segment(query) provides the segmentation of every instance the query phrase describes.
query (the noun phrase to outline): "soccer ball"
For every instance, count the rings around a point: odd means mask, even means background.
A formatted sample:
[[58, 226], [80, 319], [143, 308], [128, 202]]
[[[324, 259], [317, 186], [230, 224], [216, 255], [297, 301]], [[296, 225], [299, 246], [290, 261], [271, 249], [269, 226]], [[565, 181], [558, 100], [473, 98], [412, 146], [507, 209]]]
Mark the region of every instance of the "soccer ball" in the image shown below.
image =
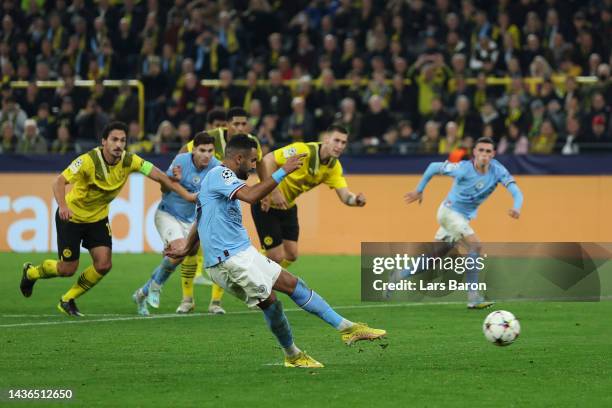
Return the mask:
[[514, 342], [520, 333], [520, 326], [519, 322], [512, 313], [502, 310], [491, 312], [485, 319], [483, 325], [483, 332], [487, 340], [498, 346], [507, 346]]

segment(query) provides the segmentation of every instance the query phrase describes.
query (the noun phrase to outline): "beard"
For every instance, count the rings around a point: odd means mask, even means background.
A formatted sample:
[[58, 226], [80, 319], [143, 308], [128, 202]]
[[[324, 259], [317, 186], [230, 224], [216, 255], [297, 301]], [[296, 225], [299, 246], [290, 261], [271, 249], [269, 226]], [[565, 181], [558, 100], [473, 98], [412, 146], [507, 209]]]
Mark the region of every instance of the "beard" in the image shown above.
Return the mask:
[[240, 179], [245, 181], [248, 179], [249, 173], [247, 170], [239, 169], [238, 169], [235, 174]]

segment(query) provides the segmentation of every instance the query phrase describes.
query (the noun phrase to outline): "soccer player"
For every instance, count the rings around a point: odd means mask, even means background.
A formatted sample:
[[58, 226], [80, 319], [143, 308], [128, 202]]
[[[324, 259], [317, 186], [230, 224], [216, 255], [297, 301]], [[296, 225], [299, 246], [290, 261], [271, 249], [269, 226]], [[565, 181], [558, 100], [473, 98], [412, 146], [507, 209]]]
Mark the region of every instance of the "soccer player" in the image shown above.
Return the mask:
[[[205, 130], [209, 131], [214, 129], [227, 127], [226, 114], [225, 110], [221, 108], [215, 108], [207, 112]], [[193, 282], [196, 285], [214, 285], [212, 289], [213, 291], [213, 295], [222, 290], [215, 285], [206, 277], [202, 275], [203, 263], [203, 259], [201, 253], [197, 258], [197, 264], [196, 273]], [[218, 299], [219, 303], [215, 305], [221, 308], [217, 311], [222, 311], [220, 304], [220, 298]], [[211, 306], [216, 306], [211, 303]]]
[[[215, 158], [219, 160], [223, 160], [225, 153], [225, 147], [234, 135], [245, 133], [248, 125], [248, 114], [243, 108], [239, 107], [230, 108], [226, 116], [227, 123], [227, 127], [210, 129], [206, 132], [214, 138]], [[198, 266], [192, 267], [187, 263], [192, 261], [188, 258], [183, 263], [181, 277], [183, 294], [183, 298], [193, 297], [193, 287], [195, 272]], [[223, 289], [213, 283], [212, 288], [211, 302], [208, 311], [215, 310], [220, 313], [221, 309], [221, 301], [223, 294]], [[261, 148], [258, 138], [250, 134], [247, 136], [257, 143], [257, 172], [261, 180], [262, 170], [262, 164], [261, 166], [262, 154]], [[193, 141], [191, 141], [180, 149], [180, 153], [191, 152], [193, 148]], [[201, 262], [202, 257], [199, 253], [196, 259]], [[213, 118], [221, 119], [218, 115]]]
[[[161, 184], [165, 188], [176, 192], [187, 200], [195, 201], [196, 196], [187, 192], [180, 184], [174, 182], [164, 173], [147, 161], [134, 154], [126, 152], [127, 134], [127, 125], [121, 122], [111, 122], [102, 131], [102, 147], [97, 147], [75, 159], [57, 178], [53, 184], [53, 191], [58, 207], [55, 218], [56, 223], [59, 260], [45, 260], [42, 264], [34, 266], [28, 261], [23, 266], [20, 290], [25, 297], [30, 297], [35, 283], [39, 279], [72, 276], [78, 268], [81, 244], [89, 250], [93, 263], [84, 270], [77, 281], [61, 298], [57, 307], [62, 312], [70, 316], [82, 316], [74, 300], [96, 285], [111, 270], [112, 238], [110, 224], [108, 219], [109, 203], [118, 195], [131, 173], [138, 172]], [[73, 184], [72, 189], [66, 194], [66, 184]]]
[[[424, 189], [432, 177], [439, 174], [454, 177], [454, 182], [448, 195], [438, 209], [437, 217], [440, 227], [435, 236], [436, 241], [448, 243], [441, 246], [446, 253], [456, 245], [461, 243], [468, 251], [468, 257], [475, 259], [480, 255], [481, 247], [481, 242], [468, 222], [476, 217], [478, 207], [489, 197], [500, 183], [511, 193], [514, 202], [513, 207], [508, 212], [509, 216], [515, 219], [519, 218], [523, 200], [523, 196], [514, 179], [503, 165], [494, 159], [495, 153], [495, 148], [493, 140], [486, 137], [478, 139], [473, 150], [473, 160], [456, 163], [444, 162], [434, 162], [429, 165], [415, 191], [407, 193], [404, 198], [407, 204], [417, 201], [422, 202]], [[491, 306], [493, 302], [485, 301], [484, 297], [476, 290], [468, 291], [468, 309], [481, 309]], [[466, 283], [478, 283], [478, 269], [474, 267], [466, 270]], [[405, 278], [420, 272], [419, 270], [412, 271], [408, 270], [396, 271], [390, 279], [396, 281], [400, 278]]]
[[[214, 139], [205, 132], [199, 132], [193, 139], [193, 149], [191, 153], [178, 154], [166, 173], [170, 177], [175, 177], [188, 192], [195, 193], [199, 191], [201, 182], [209, 171], [221, 163], [214, 157]], [[165, 191], [155, 214], [155, 225], [165, 246], [183, 244], [195, 220], [195, 203], [187, 201], [173, 191]], [[138, 315], [149, 316], [147, 303], [155, 308], [159, 308], [161, 287], [183, 260], [164, 257], [161, 263], [154, 271], [150, 279], [132, 295], [137, 306]], [[181, 303], [177, 309], [176, 313], [188, 313], [194, 310], [195, 306], [193, 297], [183, 297]], [[225, 312], [221, 306], [210, 304], [209, 312], [217, 314], [224, 314]], [[196, 264], [195, 256], [189, 256], [185, 258], [185, 263], [193, 268]]]
[[287, 176], [274, 190], [269, 197], [253, 205], [251, 209], [261, 245], [268, 257], [286, 268], [298, 258], [298, 238], [299, 234], [298, 211], [295, 201], [299, 195], [310, 190], [323, 183], [334, 189], [342, 202], [347, 205], [361, 207], [366, 204], [366, 196], [361, 193], [355, 194], [348, 189], [339, 158], [346, 148], [348, 139], [348, 132], [344, 127], [337, 125], [332, 125], [327, 130], [322, 143], [294, 143], [269, 153], [263, 159], [263, 178], [268, 177], [281, 166], [292, 156], [304, 154], [304, 166]]
[[251, 306], [257, 305], [263, 311], [266, 322], [285, 352], [285, 367], [323, 367], [323, 365], [299, 349], [294, 343], [289, 323], [274, 290], [287, 294], [299, 307], [321, 318], [339, 331], [344, 342], [349, 345], [361, 340], [373, 340], [387, 335], [384, 330], [370, 328], [364, 324], [351, 322], [338, 314], [325, 300], [302, 281], [285, 270], [275, 262], [265, 257], [254, 248], [242, 223], [242, 212], [239, 200], [254, 204], [269, 193], [288, 175], [302, 166], [303, 154], [295, 154], [285, 160], [284, 164], [269, 177], [253, 186], [247, 186], [245, 180], [256, 165], [257, 155], [257, 142], [245, 135], [236, 135], [227, 143], [223, 165], [211, 170], [204, 179], [198, 197], [198, 209], [197, 220], [191, 231], [184, 247], [170, 246], [165, 251], [167, 256], [179, 258], [196, 251], [200, 241], [205, 259], [205, 265], [213, 280], [227, 291]]

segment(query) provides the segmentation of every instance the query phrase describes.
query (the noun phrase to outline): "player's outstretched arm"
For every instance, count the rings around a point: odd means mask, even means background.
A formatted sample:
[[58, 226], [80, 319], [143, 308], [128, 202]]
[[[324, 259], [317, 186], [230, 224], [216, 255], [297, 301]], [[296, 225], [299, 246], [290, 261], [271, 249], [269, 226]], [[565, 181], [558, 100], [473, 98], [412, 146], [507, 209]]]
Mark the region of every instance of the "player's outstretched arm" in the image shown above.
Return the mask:
[[366, 198], [364, 194], [360, 193], [356, 194], [350, 191], [346, 186], [342, 188], [336, 188], [336, 192], [339, 198], [345, 205], [350, 206], [363, 207], [366, 203]]
[[196, 193], [190, 193], [183, 187], [179, 183], [172, 180], [163, 172], [156, 167], [154, 165], [148, 175], [149, 178], [161, 184], [163, 188], [166, 188], [175, 192], [181, 196], [184, 199], [190, 202], [195, 202], [197, 197]]
[[[269, 152], [259, 164], [261, 169], [261, 174], [258, 173], [260, 180], [264, 180], [270, 177], [279, 167], [274, 155], [274, 152]], [[270, 204], [274, 204], [276, 208], [287, 209], [288, 205], [283, 195], [276, 187], [271, 193], [269, 197], [262, 199], [261, 205], [262, 211], [266, 212], [270, 208]]]
[[307, 155], [301, 154], [289, 158], [283, 166], [277, 170], [269, 177], [252, 186], [246, 186], [240, 189], [236, 192], [235, 197], [250, 204], [254, 204], [270, 193], [282, 180], [286, 176], [299, 168], [303, 165], [302, 159]]
[[520, 214], [523, 203], [523, 195], [521, 191], [515, 182], [513, 182], [506, 186], [507, 190], [511, 193], [514, 202], [513, 207], [508, 213], [510, 217], [517, 219], [520, 217]]
[[415, 191], [408, 192], [404, 195], [404, 199], [407, 204], [417, 201], [421, 204], [423, 197], [423, 192], [429, 182], [434, 175], [440, 174], [444, 174], [453, 175], [454, 172], [458, 165], [454, 163], [442, 162], [434, 162], [430, 163], [423, 175]]
[[65, 199], [66, 191], [66, 185], [69, 184], [65, 177], [61, 173], [55, 180], [52, 187], [54, 196], [58, 205], [58, 209], [60, 220], [68, 221], [72, 215], [71, 211], [68, 207]]
[[412, 202], [418, 201], [420, 205], [422, 201], [423, 197], [423, 193], [415, 190], [416, 191], [409, 192], [404, 195], [404, 199], [407, 204], [414, 203]]

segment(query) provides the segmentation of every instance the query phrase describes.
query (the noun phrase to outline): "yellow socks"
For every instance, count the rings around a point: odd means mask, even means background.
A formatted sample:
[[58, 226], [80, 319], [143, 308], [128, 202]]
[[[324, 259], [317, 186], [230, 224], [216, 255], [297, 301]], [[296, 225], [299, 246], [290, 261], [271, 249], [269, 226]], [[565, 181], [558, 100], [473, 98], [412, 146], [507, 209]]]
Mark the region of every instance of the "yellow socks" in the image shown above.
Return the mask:
[[37, 266], [33, 266], [28, 269], [26, 273], [29, 280], [46, 279], [58, 276], [57, 260], [45, 260], [42, 264]]
[[197, 255], [195, 256], [189, 256], [185, 257], [181, 265], [181, 283], [183, 295], [183, 298], [193, 298], [193, 282], [195, 275], [197, 267]]
[[286, 269], [294, 262], [284, 259], [280, 262], [280, 266], [285, 269]]
[[62, 296], [62, 301], [65, 302], [69, 301], [71, 299], [75, 299], [77, 298], [95, 286], [104, 276], [96, 271], [92, 264], [85, 269], [79, 277], [78, 281]]
[[224, 289], [218, 285], [214, 283], [212, 285], [211, 300], [212, 301], [210, 302], [219, 304], [221, 301], [222, 297], [224, 293]]

